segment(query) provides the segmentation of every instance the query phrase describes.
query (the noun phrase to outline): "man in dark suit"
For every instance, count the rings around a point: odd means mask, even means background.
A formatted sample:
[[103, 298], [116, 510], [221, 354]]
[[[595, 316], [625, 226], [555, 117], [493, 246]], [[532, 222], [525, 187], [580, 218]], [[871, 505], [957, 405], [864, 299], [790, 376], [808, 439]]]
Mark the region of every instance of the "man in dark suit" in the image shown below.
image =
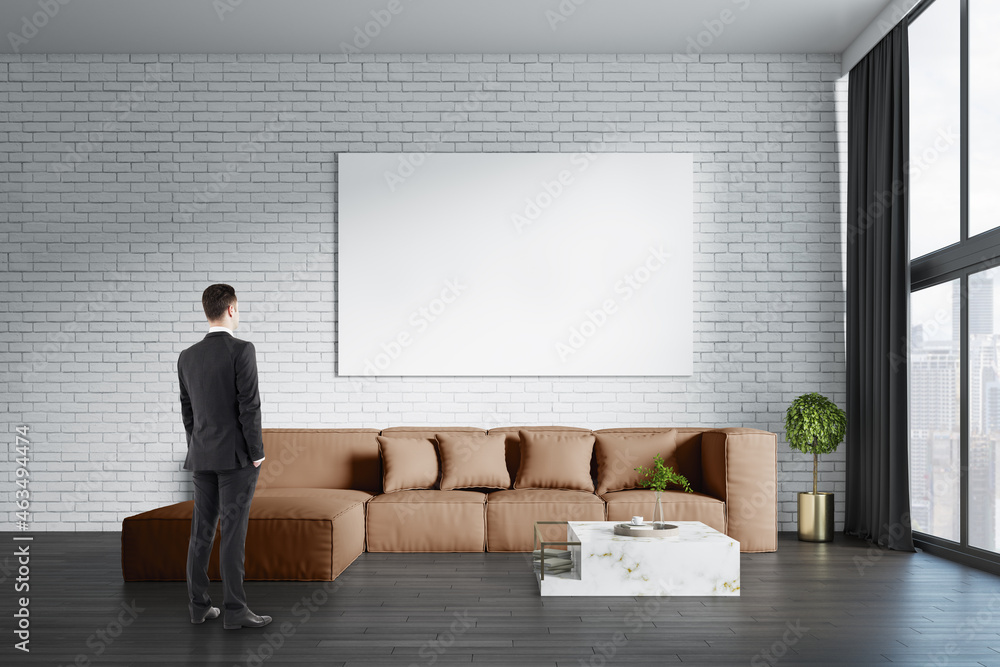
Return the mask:
[[235, 338], [233, 334], [239, 323], [238, 303], [234, 289], [230, 285], [217, 284], [207, 287], [202, 296], [202, 303], [210, 328], [205, 338], [181, 353], [178, 362], [181, 407], [188, 445], [184, 469], [193, 471], [195, 494], [187, 563], [190, 620], [195, 624], [218, 617], [221, 610], [212, 606], [208, 593], [208, 565], [217, 525], [221, 516], [220, 566], [224, 591], [224, 628], [262, 627], [271, 622], [271, 617], [255, 615], [247, 606], [244, 588], [244, 551], [250, 506], [264, 454], [262, 441], [260, 404], [255, 352], [252, 343]]

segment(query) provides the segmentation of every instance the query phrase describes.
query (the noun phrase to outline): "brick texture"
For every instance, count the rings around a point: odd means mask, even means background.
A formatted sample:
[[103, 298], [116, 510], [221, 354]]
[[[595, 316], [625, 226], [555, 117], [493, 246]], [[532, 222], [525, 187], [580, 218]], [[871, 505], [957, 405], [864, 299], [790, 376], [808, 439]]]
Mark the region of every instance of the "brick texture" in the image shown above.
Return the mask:
[[[810, 486], [811, 457], [790, 451], [783, 438], [783, 409], [798, 394], [817, 390], [845, 404], [843, 229], [846, 84], [837, 55], [684, 56], [376, 55], [347, 56], [0, 56], [0, 208], [0, 256], [0, 386], [11, 453], [17, 424], [29, 425], [32, 527], [42, 530], [117, 530], [126, 515], [191, 497], [190, 477], [180, 469], [185, 449], [175, 370], [178, 352], [202, 337], [201, 291], [209, 282], [231, 282], [241, 296], [241, 335], [257, 346], [265, 427], [372, 427], [408, 424], [629, 426], [652, 425], [740, 425], [779, 432], [780, 529], [795, 529], [795, 493]], [[691, 378], [629, 377], [340, 378], [336, 374], [336, 153], [348, 151], [675, 151], [695, 154], [695, 371]], [[822, 488], [838, 493], [838, 529], [843, 525], [844, 447], [820, 460]], [[14, 453], [4, 477], [2, 531], [14, 528]]]

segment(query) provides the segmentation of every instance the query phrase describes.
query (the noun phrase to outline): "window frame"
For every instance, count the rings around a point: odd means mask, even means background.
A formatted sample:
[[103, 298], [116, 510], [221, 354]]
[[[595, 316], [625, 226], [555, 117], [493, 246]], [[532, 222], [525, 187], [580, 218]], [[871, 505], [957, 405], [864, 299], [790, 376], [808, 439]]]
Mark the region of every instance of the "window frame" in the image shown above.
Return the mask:
[[[915, 545], [929, 552], [991, 572], [1000, 573], [1000, 554], [969, 545], [969, 447], [970, 439], [969, 390], [969, 337], [968, 289], [969, 275], [1000, 266], [1000, 227], [969, 237], [969, 0], [959, 0], [960, 10], [960, 234], [958, 242], [910, 260], [911, 285], [910, 293], [960, 278], [960, 385], [961, 389], [959, 422], [960, 440], [960, 543], [915, 531], [913, 535]], [[908, 27], [936, 0], [922, 0], [905, 19]]]

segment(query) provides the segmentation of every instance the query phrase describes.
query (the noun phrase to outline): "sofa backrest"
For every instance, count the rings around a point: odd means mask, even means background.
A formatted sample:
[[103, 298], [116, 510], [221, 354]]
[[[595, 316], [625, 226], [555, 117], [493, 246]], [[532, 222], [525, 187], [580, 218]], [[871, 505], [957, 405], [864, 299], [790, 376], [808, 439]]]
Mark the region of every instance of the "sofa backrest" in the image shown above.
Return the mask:
[[402, 426], [383, 429], [380, 434], [384, 436], [395, 437], [406, 437], [413, 438], [420, 437], [433, 438], [435, 433], [464, 433], [485, 434], [488, 432], [482, 428], [472, 427], [448, 426], [435, 427], [417, 426]]
[[[257, 488], [293, 488], [297, 487], [351, 489], [377, 493], [382, 492], [382, 476], [377, 435], [433, 438], [435, 433], [488, 433], [483, 428], [452, 426], [433, 427], [423, 426], [400, 426], [381, 430], [373, 429], [263, 429], [264, 450], [267, 460], [258, 480]], [[697, 427], [658, 427], [613, 428], [594, 431], [584, 428], [561, 426], [511, 426], [489, 429], [490, 434], [504, 434], [507, 467], [513, 485], [520, 465], [520, 431], [560, 433], [596, 433], [638, 434], [661, 433], [673, 428], [677, 431], [676, 449], [672, 452], [663, 452], [666, 464], [686, 476], [695, 490], [703, 490], [701, 447], [701, 433], [714, 429]], [[592, 457], [591, 467], [593, 479], [597, 482], [596, 457]]]
[[257, 489], [294, 487], [352, 489], [375, 493], [382, 491], [378, 443], [376, 437], [380, 432], [376, 429], [263, 429], [263, 441], [266, 460], [257, 481]]

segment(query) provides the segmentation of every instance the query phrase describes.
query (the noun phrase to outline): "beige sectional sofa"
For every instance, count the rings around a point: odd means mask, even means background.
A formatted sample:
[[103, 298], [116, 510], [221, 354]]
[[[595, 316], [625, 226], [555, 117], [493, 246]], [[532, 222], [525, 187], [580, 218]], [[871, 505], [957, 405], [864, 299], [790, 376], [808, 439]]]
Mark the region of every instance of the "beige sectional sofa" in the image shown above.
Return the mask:
[[[776, 437], [774, 433], [745, 428], [641, 428], [596, 430], [556, 426], [483, 429], [463, 427], [398, 427], [382, 429], [264, 429], [265, 461], [251, 507], [246, 547], [247, 580], [333, 580], [363, 551], [382, 552], [531, 551], [534, 521], [591, 520], [627, 520], [634, 515], [653, 516], [653, 492], [635, 488], [634, 466], [651, 464], [653, 450], [689, 479], [695, 493], [668, 490], [662, 495], [666, 520], [698, 520], [738, 540], [744, 552], [775, 551], [777, 544], [776, 491]], [[126, 517], [122, 527], [122, 566], [124, 580], [183, 580], [193, 500]], [[218, 537], [209, 570], [211, 578], [218, 579]]]

